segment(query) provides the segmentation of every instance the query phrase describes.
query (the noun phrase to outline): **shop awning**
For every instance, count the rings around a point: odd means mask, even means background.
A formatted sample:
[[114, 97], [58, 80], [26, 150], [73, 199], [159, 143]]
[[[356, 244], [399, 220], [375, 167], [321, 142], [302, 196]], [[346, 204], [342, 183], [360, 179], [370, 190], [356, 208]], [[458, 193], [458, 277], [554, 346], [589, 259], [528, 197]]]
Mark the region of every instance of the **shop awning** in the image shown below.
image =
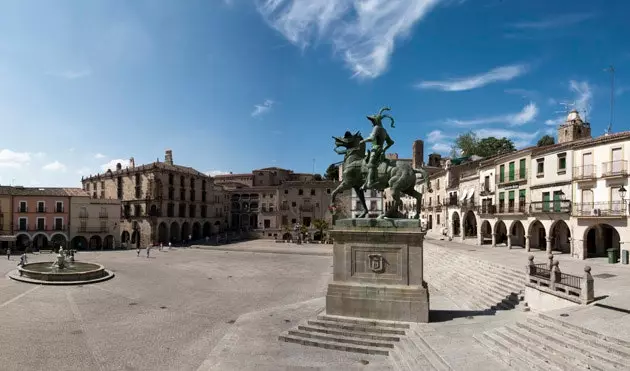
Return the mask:
[[15, 241], [17, 240], [17, 236], [13, 235], [0, 235], [0, 242], [10, 242]]

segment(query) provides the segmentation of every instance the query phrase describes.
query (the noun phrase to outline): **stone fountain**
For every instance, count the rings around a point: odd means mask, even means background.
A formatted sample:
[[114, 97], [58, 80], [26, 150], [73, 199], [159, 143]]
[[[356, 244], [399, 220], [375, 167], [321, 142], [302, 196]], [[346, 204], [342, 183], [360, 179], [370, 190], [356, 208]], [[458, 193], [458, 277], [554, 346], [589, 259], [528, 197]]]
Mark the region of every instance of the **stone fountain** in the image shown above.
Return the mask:
[[18, 269], [9, 273], [9, 277], [15, 280], [24, 282], [38, 284], [61, 285], [86, 284], [100, 282], [110, 279], [114, 276], [113, 272], [105, 269], [102, 265], [94, 263], [76, 262], [74, 258], [74, 252], [67, 253], [61, 246], [55, 260], [52, 264], [49, 262], [41, 262], [25, 264], [18, 267]]

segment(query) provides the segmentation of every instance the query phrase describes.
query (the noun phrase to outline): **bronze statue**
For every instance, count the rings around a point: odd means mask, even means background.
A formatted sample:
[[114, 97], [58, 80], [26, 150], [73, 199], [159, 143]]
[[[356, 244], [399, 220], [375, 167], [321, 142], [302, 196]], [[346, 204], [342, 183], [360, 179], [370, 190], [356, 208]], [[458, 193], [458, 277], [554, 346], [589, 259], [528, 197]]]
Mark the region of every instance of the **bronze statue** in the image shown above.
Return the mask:
[[362, 187], [363, 190], [372, 189], [376, 180], [376, 175], [378, 167], [381, 163], [385, 162], [385, 153], [394, 143], [387, 131], [382, 124], [382, 118], [389, 118], [391, 122], [391, 127], [394, 128], [394, 118], [382, 112], [391, 110], [387, 107], [383, 107], [377, 115], [367, 116], [368, 119], [372, 122], [373, 128], [371, 134], [366, 138], [362, 140], [360, 144], [371, 143], [371, 149], [367, 156], [366, 160], [368, 171], [366, 182]]

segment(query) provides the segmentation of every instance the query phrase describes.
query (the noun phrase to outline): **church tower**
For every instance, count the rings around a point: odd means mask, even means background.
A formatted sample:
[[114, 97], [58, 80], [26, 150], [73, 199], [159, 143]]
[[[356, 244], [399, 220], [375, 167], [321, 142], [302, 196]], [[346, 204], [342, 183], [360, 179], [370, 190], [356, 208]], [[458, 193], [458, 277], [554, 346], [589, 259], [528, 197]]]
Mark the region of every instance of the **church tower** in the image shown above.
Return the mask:
[[579, 140], [591, 138], [591, 128], [589, 123], [583, 121], [580, 116], [576, 110], [572, 110], [568, 115], [566, 121], [559, 126], [557, 134], [558, 134], [558, 143], [565, 143], [574, 141]]

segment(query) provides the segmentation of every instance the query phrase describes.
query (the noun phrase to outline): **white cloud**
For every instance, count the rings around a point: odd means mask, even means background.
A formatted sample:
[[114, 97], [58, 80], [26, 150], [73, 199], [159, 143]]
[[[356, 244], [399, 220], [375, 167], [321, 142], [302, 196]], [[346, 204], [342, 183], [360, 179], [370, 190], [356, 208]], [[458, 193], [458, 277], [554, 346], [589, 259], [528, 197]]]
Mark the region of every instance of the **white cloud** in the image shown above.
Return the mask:
[[586, 116], [590, 114], [592, 107], [592, 99], [593, 97], [591, 87], [587, 81], [579, 81], [571, 80], [569, 83], [570, 90], [576, 94], [575, 103], [575, 109], [579, 112]]
[[270, 111], [274, 105], [274, 101], [267, 99], [262, 104], [258, 104], [254, 106], [254, 111], [251, 113], [252, 117], [255, 117], [266, 113]]
[[441, 143], [436, 143], [430, 148], [435, 152], [443, 154], [447, 154], [450, 153], [452, 149], [452, 145], [447, 143], [443, 143], [439, 142]]
[[257, 0], [256, 4], [259, 12], [270, 26], [278, 31], [293, 44], [303, 49], [320, 40], [330, 41], [338, 54], [343, 58], [355, 77], [364, 78], [375, 78], [386, 71], [397, 40], [408, 35], [415, 24], [425, 16], [440, 0], [276, 0]]
[[427, 135], [426, 140], [429, 143], [435, 143], [443, 140], [447, 138], [447, 137], [442, 131], [438, 130], [433, 130]]
[[565, 14], [540, 20], [523, 22], [512, 24], [511, 27], [519, 29], [542, 30], [565, 27], [580, 23], [595, 16], [595, 14], [587, 13], [573, 13], [571, 14]]
[[42, 152], [35, 152], [37, 153], [33, 153], [32, 155], [34, 158], [41, 159], [46, 157], [46, 153]]
[[89, 175], [91, 173], [91, 169], [88, 167], [80, 167], [76, 172], [78, 175], [85, 176]]
[[113, 171], [117, 170], [116, 169], [117, 164], [120, 163], [122, 167], [122, 169], [129, 167], [129, 160], [119, 159], [114, 159], [100, 166], [103, 171], [108, 171], [106, 170], [110, 169]]
[[25, 165], [28, 165], [31, 159], [31, 155], [26, 152], [15, 152], [8, 149], [2, 149], [0, 152], [0, 167], [20, 168]]
[[554, 119], [549, 119], [545, 121], [545, 125], [552, 126], [557, 126], [563, 123], [566, 119], [567, 118], [563, 116], [559, 116]]
[[534, 102], [530, 102], [518, 113], [499, 115], [467, 120], [449, 119], [447, 120], [447, 124], [465, 127], [500, 123], [501, 124], [507, 123], [510, 126], [520, 126], [528, 123], [534, 120], [538, 113], [538, 108]]
[[229, 172], [218, 170], [213, 170], [205, 172], [206, 175], [213, 177], [218, 175], [222, 175], [229, 174]]
[[509, 65], [495, 68], [487, 72], [475, 75], [442, 81], [423, 81], [417, 84], [417, 88], [428, 89], [433, 89], [452, 92], [455, 91], [466, 91], [482, 87], [495, 82], [505, 81], [509, 81], [527, 72], [528, 66], [520, 64], [518, 65]]
[[450, 153], [452, 145], [451, 141], [452, 141], [453, 137], [445, 134], [440, 130], [433, 130], [427, 135], [426, 140], [427, 143], [433, 145], [431, 147], [432, 151], [443, 154], [446, 154]]
[[94, 155], [94, 158], [97, 159], [102, 159], [106, 157], [106, 156], [100, 153], [98, 153]]
[[91, 69], [85, 68], [87, 69], [73, 70], [68, 70], [60, 72], [54, 72], [50, 74], [57, 77], [65, 78], [63, 79], [73, 80], [82, 78], [90, 76], [92, 73]]
[[45, 165], [41, 168], [44, 170], [49, 171], [56, 171], [65, 172], [66, 170], [66, 165], [65, 165], [60, 162], [56, 160], [56, 161], [53, 162]]

